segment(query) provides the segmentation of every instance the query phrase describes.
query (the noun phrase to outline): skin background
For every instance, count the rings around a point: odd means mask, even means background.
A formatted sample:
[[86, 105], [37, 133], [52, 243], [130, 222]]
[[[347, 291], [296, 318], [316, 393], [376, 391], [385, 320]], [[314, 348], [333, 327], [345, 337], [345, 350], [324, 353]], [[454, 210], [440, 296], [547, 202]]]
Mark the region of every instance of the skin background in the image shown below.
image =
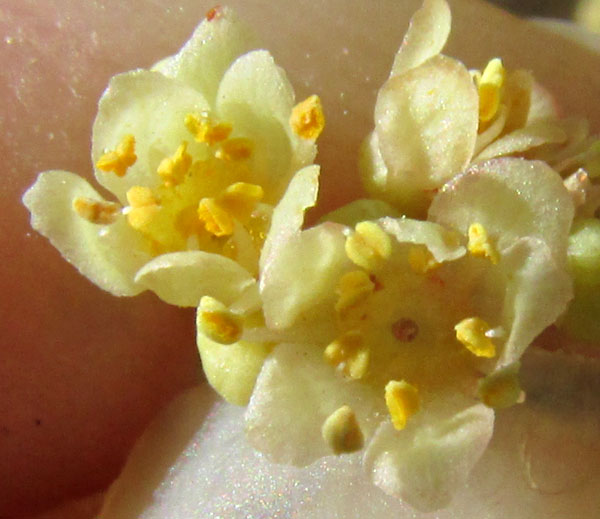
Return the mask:
[[[0, 518], [24, 516], [71, 497], [81, 496], [105, 487], [117, 474], [132, 443], [160, 407], [181, 391], [201, 379], [194, 341], [193, 312], [171, 308], [150, 295], [120, 300], [100, 291], [69, 266], [44, 238], [31, 231], [20, 197], [40, 171], [56, 168], [73, 171], [91, 179], [90, 132], [99, 96], [112, 74], [150, 64], [177, 50], [213, 3], [202, 0], [131, 0], [125, 3], [114, 0], [0, 0], [0, 156], [3, 181], [0, 190], [4, 218], [0, 218], [0, 314], [3, 320], [0, 377]], [[377, 0], [369, 3], [356, 0], [236, 0], [229, 2], [254, 27], [265, 47], [271, 50], [279, 64], [286, 69], [300, 99], [313, 92], [322, 96], [328, 124], [319, 144], [318, 162], [322, 165], [322, 209], [338, 205], [359, 191], [355, 167], [357, 145], [371, 126], [375, 93], [385, 78], [404, 33], [411, 13], [419, 7], [420, 0]], [[451, 1], [454, 18], [452, 39], [445, 52], [463, 59], [467, 65], [480, 67], [500, 51], [508, 67], [522, 67], [534, 70], [537, 78], [557, 96], [565, 113], [586, 114], [599, 129], [600, 58], [572, 43], [544, 33], [476, 0]]]

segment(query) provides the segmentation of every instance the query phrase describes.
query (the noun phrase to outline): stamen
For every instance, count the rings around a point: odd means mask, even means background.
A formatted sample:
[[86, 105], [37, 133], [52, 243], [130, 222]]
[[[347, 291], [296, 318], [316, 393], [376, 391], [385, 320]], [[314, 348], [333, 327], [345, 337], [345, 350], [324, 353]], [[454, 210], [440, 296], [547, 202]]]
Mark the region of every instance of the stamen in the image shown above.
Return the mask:
[[243, 321], [242, 317], [233, 313], [221, 302], [209, 296], [203, 296], [200, 301], [197, 318], [198, 328], [210, 339], [220, 344], [227, 345], [238, 342], [242, 334], [243, 328]]
[[192, 156], [187, 153], [187, 142], [183, 141], [172, 157], [167, 157], [162, 160], [157, 170], [158, 175], [163, 179], [165, 186], [169, 187], [175, 185], [180, 184], [189, 170], [192, 163]]
[[218, 204], [239, 218], [243, 218], [249, 216], [256, 206], [264, 196], [264, 190], [260, 185], [242, 182], [239, 182], [229, 185], [218, 198]]
[[133, 135], [125, 135], [120, 143], [114, 151], [110, 151], [101, 156], [95, 166], [102, 171], [107, 172], [114, 172], [117, 176], [122, 177], [126, 174], [128, 168], [136, 162], [137, 158], [135, 151], [135, 139]]
[[217, 237], [228, 236], [232, 235], [234, 230], [234, 221], [231, 215], [223, 208], [219, 204], [214, 198], [203, 198], [198, 205], [197, 213], [200, 220], [204, 225], [207, 231]]
[[219, 148], [215, 153], [216, 158], [229, 162], [240, 161], [249, 159], [251, 157], [253, 150], [253, 144], [251, 140], [244, 138], [232, 138], [222, 142]]
[[491, 358], [496, 355], [496, 349], [492, 339], [485, 334], [492, 328], [485, 321], [477, 317], [471, 317], [463, 320], [454, 327], [457, 339], [470, 351], [478, 357]]
[[520, 366], [520, 362], [516, 362], [480, 380], [478, 386], [478, 394], [482, 402], [489, 407], [498, 409], [509, 407], [523, 400], [524, 393], [521, 389], [518, 377], [518, 373]]
[[211, 146], [215, 144], [223, 141], [228, 138], [232, 130], [232, 126], [227, 123], [221, 123], [213, 124], [207, 114], [188, 114], [185, 118], [184, 123], [189, 132], [194, 136], [197, 142], [206, 143]]
[[364, 438], [355, 414], [353, 410], [348, 406], [344, 405], [331, 414], [324, 422], [322, 428], [322, 436], [325, 441], [331, 448], [336, 455], [354, 452], [362, 449], [364, 442]]
[[501, 60], [498, 58], [494, 58], [488, 63], [481, 76], [478, 83], [479, 99], [479, 118], [480, 122], [487, 122], [494, 118], [500, 105], [501, 93], [505, 78], [505, 70]]
[[364, 268], [369, 271], [377, 270], [382, 263], [390, 257], [392, 250], [392, 243], [389, 236], [380, 226], [373, 222], [364, 221], [359, 223], [355, 227], [355, 232], [350, 235], [346, 240], [345, 245], [345, 250], [348, 257], [357, 265]]
[[298, 104], [293, 108], [290, 118], [290, 124], [294, 132], [302, 138], [310, 140], [316, 140], [319, 136], [324, 128], [325, 122], [322, 106], [320, 99], [317, 95], [313, 95]]
[[[351, 317], [360, 317], [364, 315], [363, 308], [368, 298], [375, 290], [375, 285], [368, 274], [362, 270], [355, 270], [344, 274], [340, 279], [336, 291], [339, 297], [335, 305], [335, 310], [342, 321], [349, 319]], [[356, 316], [357, 311], [362, 315]]]
[[475, 256], [488, 258], [493, 264], [497, 264], [499, 262], [500, 256], [498, 251], [491, 241], [485, 228], [480, 223], [472, 223], [468, 230], [468, 249], [471, 254]]
[[129, 224], [135, 229], [140, 230], [147, 226], [160, 209], [158, 201], [155, 197], [150, 188], [145, 186], [133, 186], [127, 191], [126, 196], [129, 203], [130, 207], [127, 213], [127, 219]]
[[330, 365], [340, 368], [344, 374], [356, 380], [363, 378], [366, 374], [369, 366], [370, 354], [369, 350], [363, 346], [363, 337], [361, 333], [356, 331], [352, 331], [344, 334], [327, 346], [324, 352], [324, 358]]
[[403, 380], [399, 381], [391, 380], [387, 384], [385, 388], [385, 400], [393, 425], [396, 430], [400, 430], [404, 429], [409, 418], [419, 410], [420, 406], [419, 394], [416, 387]]
[[114, 223], [121, 213], [121, 208], [118, 204], [111, 202], [95, 200], [87, 197], [78, 197], [73, 200], [72, 205], [74, 211], [82, 218], [92, 223], [105, 225]]
[[421, 274], [425, 274], [440, 267], [441, 263], [437, 262], [431, 252], [424, 246], [414, 246], [409, 249], [408, 256], [408, 261], [411, 268], [415, 273]]
[[411, 319], [406, 318], [402, 318], [394, 322], [391, 327], [392, 333], [396, 339], [402, 342], [411, 342], [417, 337], [419, 330], [417, 323]]

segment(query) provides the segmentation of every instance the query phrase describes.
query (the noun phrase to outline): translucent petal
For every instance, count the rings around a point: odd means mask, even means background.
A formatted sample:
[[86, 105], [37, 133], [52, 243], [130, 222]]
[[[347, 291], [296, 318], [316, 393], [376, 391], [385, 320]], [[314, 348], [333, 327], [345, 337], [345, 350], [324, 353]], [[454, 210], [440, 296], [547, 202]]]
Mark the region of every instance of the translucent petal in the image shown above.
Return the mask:
[[377, 411], [384, 412], [383, 399], [369, 386], [356, 382], [351, 382], [340, 376], [336, 376], [334, 369], [322, 359], [322, 350], [313, 345], [291, 344], [281, 344], [273, 351], [258, 378], [255, 389], [246, 412], [246, 429], [249, 442], [274, 462], [304, 466], [331, 452], [321, 435], [321, 426], [328, 416], [343, 405], [349, 405], [355, 412], [363, 433], [367, 439], [378, 425]]
[[248, 53], [236, 60], [224, 75], [217, 96], [217, 111], [220, 117], [232, 124], [234, 128], [234, 135], [250, 138], [254, 144], [252, 159], [252, 171], [259, 177], [252, 181], [268, 187], [266, 202], [274, 203], [283, 192], [291, 174], [292, 146], [291, 141], [293, 137], [288, 121], [294, 104], [294, 93], [284, 71], [276, 65], [271, 55], [266, 51], [261, 50]]
[[538, 237], [548, 245], [558, 264], [563, 265], [566, 259], [567, 239], [573, 216], [573, 204], [560, 176], [544, 163], [513, 158], [502, 158], [485, 162], [474, 166], [447, 184], [434, 198], [429, 211], [430, 219], [466, 234], [470, 225], [476, 222], [482, 224], [493, 239], [497, 240], [497, 245], [500, 250], [514, 242], [517, 238], [527, 236]]
[[567, 134], [560, 126], [551, 121], [539, 121], [522, 128], [515, 130], [492, 143], [481, 151], [481, 153], [473, 160], [477, 162], [497, 157], [522, 153], [528, 150], [547, 144], [559, 144], [567, 141]]
[[407, 198], [409, 197], [400, 190], [387, 189], [387, 185], [389, 176], [389, 171], [384, 161], [382, 156], [377, 133], [373, 131], [367, 137], [361, 145], [359, 152], [359, 167], [362, 183], [365, 189], [371, 196], [376, 197], [398, 207], [402, 207], [408, 205]]
[[334, 320], [324, 319], [322, 315], [332, 314], [336, 296], [335, 290], [343, 269], [349, 267], [351, 263], [344, 250], [345, 238], [342, 227], [337, 224], [322, 224], [292, 237], [287, 242], [285, 247], [281, 247], [270, 262], [269, 267], [261, 279], [261, 289], [265, 319], [268, 326], [277, 329], [284, 329], [299, 321], [303, 322], [307, 333], [319, 333], [319, 328], [313, 324], [319, 322], [325, 327], [329, 326], [334, 327]]
[[176, 81], [166, 78], [161, 73], [139, 70], [115, 76], [111, 80], [99, 103], [99, 111], [93, 126], [92, 149], [92, 158], [95, 165], [105, 152], [114, 150], [126, 135], [134, 135], [136, 142], [135, 152], [138, 159], [122, 178], [113, 173], [96, 170], [96, 177], [99, 183], [111, 191], [125, 204], [127, 190], [134, 185], [153, 187], [161, 182], [157, 169], [162, 159], [173, 154], [184, 140], [193, 141], [192, 137], [185, 127], [184, 122], [186, 114], [207, 110], [209, 105], [199, 92]]
[[211, 340], [199, 331], [197, 335], [197, 345], [201, 357], [203, 370], [209, 383], [225, 400], [233, 404], [243, 406], [247, 404], [253, 391], [256, 379], [263, 365], [265, 359], [273, 348], [269, 345], [264, 343], [255, 343], [242, 340], [233, 344], [227, 345], [219, 344]]
[[226, 257], [201, 251], [186, 251], [164, 254], [155, 258], [143, 266], [138, 272], [135, 279], [139, 285], [154, 291], [161, 299], [170, 304], [185, 307], [197, 307], [201, 296], [208, 295], [217, 299], [226, 305], [232, 304], [245, 290], [256, 282], [247, 270], [242, 267], [236, 262]]
[[460, 62], [441, 56], [436, 56], [422, 65], [388, 81], [379, 92], [375, 110], [376, 130], [383, 159], [389, 170], [386, 188], [394, 191], [394, 196], [400, 196], [399, 192], [405, 191], [403, 198], [410, 196], [422, 205], [428, 201], [428, 190], [434, 189], [466, 167], [470, 160], [476, 143], [478, 122], [478, 96], [469, 72]]
[[449, 7], [445, 0], [425, 0], [422, 7], [411, 18], [410, 25], [399, 50], [395, 57], [391, 72], [391, 76], [399, 75], [420, 65], [430, 58], [440, 53], [444, 47], [450, 33], [451, 23], [451, 15]]
[[410, 219], [402, 219], [384, 218], [381, 222], [382, 227], [390, 234], [396, 237], [398, 243], [410, 243], [426, 245], [429, 250], [438, 262], [449, 261], [459, 258], [465, 254], [466, 250], [461, 244], [458, 236], [437, 223]]
[[534, 81], [532, 88], [530, 106], [527, 123], [529, 124], [539, 120], [552, 119], [557, 119], [558, 117], [557, 103], [551, 94], [542, 86], [538, 83]]
[[388, 216], [396, 218], [401, 216], [396, 209], [384, 201], [372, 199], [360, 199], [349, 203], [327, 214], [320, 218], [321, 222], [329, 221], [353, 227], [359, 222], [367, 220], [376, 220]]
[[261, 253], [260, 264], [262, 271], [266, 270], [272, 258], [277, 254], [277, 250], [281, 247], [295, 234], [300, 231], [303, 224], [305, 210], [314, 206], [318, 194], [320, 169], [318, 165], [308, 166], [297, 172], [291, 180], [284, 195], [273, 211], [270, 228]]
[[119, 217], [115, 223], [108, 225], [100, 225], [89, 222], [77, 214], [72, 207], [73, 200], [77, 197], [86, 197], [96, 200], [103, 201], [102, 197], [83, 179], [74, 174], [62, 171], [51, 171], [40, 174], [36, 182], [23, 196], [23, 202], [30, 211], [32, 227], [50, 240], [67, 261], [71, 263], [86, 277], [101, 288], [115, 295], [122, 296], [132, 296], [144, 291], [143, 287], [134, 282], [135, 272], [152, 257], [146, 252], [146, 245], [141, 236], [128, 225], [124, 217]]
[[248, 26], [240, 20], [233, 10], [227, 7], [217, 7], [218, 11], [211, 20], [205, 19], [196, 29], [190, 39], [177, 54], [158, 63], [154, 69], [169, 77], [176, 79], [199, 91], [210, 104], [214, 106], [219, 84], [225, 72], [234, 60], [241, 55], [257, 47], [254, 35]]
[[390, 494], [397, 496], [419, 510], [426, 511], [436, 510], [447, 505], [455, 494], [466, 482], [470, 472], [483, 453], [492, 435], [494, 419], [494, 412], [482, 404], [474, 404], [459, 396], [442, 398], [431, 402], [409, 421], [405, 429], [398, 431], [387, 420], [381, 424], [365, 454], [364, 461], [366, 470], [371, 473], [374, 483]]

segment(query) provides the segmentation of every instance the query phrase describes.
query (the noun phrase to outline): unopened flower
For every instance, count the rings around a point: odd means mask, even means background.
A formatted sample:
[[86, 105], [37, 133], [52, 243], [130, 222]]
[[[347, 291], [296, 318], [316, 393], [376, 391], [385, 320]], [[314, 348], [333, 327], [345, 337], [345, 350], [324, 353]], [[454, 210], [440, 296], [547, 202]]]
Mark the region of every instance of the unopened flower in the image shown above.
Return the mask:
[[436, 191], [447, 181], [471, 164], [497, 157], [512, 156], [543, 160], [565, 176], [582, 167], [597, 170], [598, 156], [597, 137], [590, 137], [587, 121], [575, 118], [559, 119], [553, 99], [534, 79], [529, 71], [506, 69], [502, 61], [495, 57], [480, 71], [467, 69], [460, 61], [440, 54], [450, 33], [451, 17], [446, 0], [425, 0], [423, 7], [413, 16], [409, 29], [395, 59], [389, 78], [379, 92], [375, 110], [375, 128], [365, 142], [361, 159], [361, 167], [366, 187], [374, 197], [388, 201], [406, 214], [423, 216]]
[[[273, 209], [298, 171], [311, 164], [316, 152], [315, 141], [324, 124], [318, 97], [294, 109], [294, 93], [285, 75], [267, 51], [257, 50], [249, 30], [226, 8], [213, 8], [183, 48], [175, 55], [162, 60], [150, 70], [136, 70], [113, 77], [101, 100], [93, 129], [92, 154], [97, 182], [115, 197], [107, 201], [82, 178], [64, 171], [43, 172], [22, 199], [32, 214], [32, 226], [51, 240], [63, 256], [98, 286], [116, 295], [134, 295], [149, 288], [167, 302], [183, 306], [196, 306], [202, 294], [216, 295], [227, 304], [255, 282], [261, 249], [270, 228]], [[308, 176], [316, 183], [316, 169], [310, 166]]]

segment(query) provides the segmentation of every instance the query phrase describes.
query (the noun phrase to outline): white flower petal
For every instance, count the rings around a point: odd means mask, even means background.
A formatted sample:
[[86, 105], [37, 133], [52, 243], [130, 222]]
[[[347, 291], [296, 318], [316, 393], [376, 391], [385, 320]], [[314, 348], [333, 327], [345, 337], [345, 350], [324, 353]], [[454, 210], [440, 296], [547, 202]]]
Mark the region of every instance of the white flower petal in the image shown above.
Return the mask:
[[372, 388], [359, 382], [353, 382], [335, 374], [335, 370], [322, 359], [322, 350], [313, 345], [281, 344], [274, 351], [265, 364], [257, 380], [255, 389], [246, 412], [246, 431], [249, 442], [268, 457], [276, 462], [297, 465], [306, 465], [331, 452], [321, 435], [321, 427], [328, 416], [343, 405], [349, 405], [355, 412], [363, 433], [367, 439], [372, 434], [378, 423], [377, 413], [384, 411], [383, 398], [379, 398]]
[[395, 57], [391, 72], [391, 76], [399, 75], [420, 65], [430, 58], [440, 53], [444, 47], [450, 33], [451, 25], [451, 13], [446, 0], [425, 0], [422, 7], [412, 16], [409, 27], [402, 44]]
[[212, 106], [214, 104], [219, 84], [225, 72], [237, 57], [257, 47], [254, 35], [248, 26], [240, 20], [233, 10], [227, 7], [217, 7], [214, 17], [210, 20], [206, 19], [197, 27], [190, 39], [177, 54], [161, 61], [153, 69], [165, 75], [183, 82], [199, 91]]
[[535, 238], [522, 238], [504, 252], [499, 266], [504, 272], [507, 280], [503, 313], [504, 327], [511, 330], [497, 366], [507, 365], [520, 357], [529, 345], [545, 328], [553, 323], [565, 310], [573, 294], [571, 278], [566, 270], [557, 264], [546, 244]]
[[318, 194], [320, 169], [318, 165], [308, 166], [297, 172], [291, 180], [284, 195], [273, 211], [270, 228], [261, 252], [260, 265], [261, 271], [267, 269], [270, 261], [277, 254], [277, 250], [281, 247], [295, 234], [300, 231], [304, 220], [304, 214], [307, 209], [314, 206]]
[[67, 261], [71, 263], [86, 277], [101, 288], [117, 296], [134, 296], [145, 289], [134, 282], [134, 276], [138, 269], [150, 259], [150, 255], [146, 252], [146, 243], [126, 222], [125, 217], [119, 217], [115, 223], [108, 225], [100, 225], [88, 222], [73, 210], [72, 204], [75, 197], [85, 197], [100, 201], [104, 200], [85, 180], [74, 174], [62, 171], [51, 171], [40, 174], [33, 186], [23, 195], [23, 202], [30, 211], [32, 227], [50, 240]]
[[557, 108], [558, 106], [556, 101], [550, 93], [541, 85], [534, 80], [532, 87], [530, 107], [528, 116], [527, 125], [539, 120], [554, 119], [558, 119], [559, 116]]
[[559, 125], [552, 121], [539, 121], [512, 132], [495, 141], [481, 151], [481, 152], [473, 161], [478, 162], [497, 157], [521, 153], [546, 144], [559, 144], [567, 141], [567, 134]]
[[280, 248], [278, 254], [270, 261], [268, 269], [261, 278], [261, 289], [265, 319], [268, 326], [275, 329], [284, 329], [298, 322], [304, 323], [307, 335], [319, 331], [314, 322], [324, 323], [334, 328], [334, 319], [330, 320], [322, 318], [329, 313], [333, 315], [333, 309], [336, 296], [335, 290], [342, 270], [352, 265], [344, 250], [345, 238], [340, 225], [327, 223], [295, 235], [286, 242], [286, 246]]
[[125, 136], [129, 134], [135, 136], [137, 161], [122, 178], [113, 173], [96, 170], [96, 178], [100, 184], [115, 194], [122, 203], [126, 203], [125, 194], [130, 187], [137, 185], [152, 187], [157, 186], [161, 181], [157, 169], [162, 159], [173, 154], [182, 141], [193, 141], [193, 137], [185, 128], [184, 121], [186, 114], [208, 109], [208, 104], [199, 92], [179, 82], [166, 78], [160, 73], [140, 70], [113, 76], [99, 103], [99, 111], [93, 126], [92, 155], [94, 165], [105, 152], [114, 150]]
[[156, 293], [161, 299], [170, 304], [185, 307], [197, 307], [201, 296], [208, 295], [217, 299], [226, 305], [231, 305], [246, 289], [256, 282], [250, 273], [236, 262], [224, 256], [200, 251], [186, 251], [160, 255], [149, 262], [140, 269], [135, 278], [136, 282]]
[[549, 246], [557, 262], [562, 265], [566, 260], [567, 239], [573, 216], [573, 204], [560, 176], [544, 163], [513, 158], [501, 158], [475, 165], [451, 181], [436, 195], [429, 209], [430, 219], [466, 234], [471, 223], [480, 223], [497, 242], [498, 249], [502, 249], [521, 237], [530, 236], [539, 238]]
[[[445, 181], [465, 168], [471, 158], [477, 138], [478, 116], [478, 94], [469, 73], [460, 62], [443, 56], [435, 56], [422, 65], [388, 81], [379, 92], [375, 110], [376, 131], [379, 141], [382, 156], [389, 171], [385, 188], [393, 191], [393, 197], [402, 198], [407, 206], [419, 209], [428, 201], [428, 195], [425, 191], [437, 188]], [[384, 200], [389, 197], [382, 193]]]
[[435, 510], [448, 505], [454, 495], [466, 482], [470, 472], [483, 453], [492, 435], [494, 419], [494, 412], [482, 404], [472, 404], [458, 395], [439, 399], [431, 402], [408, 422], [406, 429], [398, 432], [389, 421], [382, 422], [365, 454], [364, 463], [374, 482], [387, 493], [397, 496], [419, 510], [426, 511]]
[[[234, 128], [234, 136], [250, 137], [253, 141], [252, 168], [254, 172], [261, 172], [261, 176], [253, 181], [261, 184], [273, 186], [277, 198], [282, 194], [292, 173], [291, 166], [293, 136], [288, 122], [294, 103], [294, 93], [284, 71], [276, 65], [271, 55], [265, 50], [251, 52], [238, 58], [226, 72], [219, 87], [216, 109], [220, 117], [232, 124]], [[273, 204], [276, 200], [264, 200]]]
[[376, 220], [380, 218], [387, 217], [399, 218], [401, 216], [397, 210], [387, 203], [381, 200], [371, 199], [358, 199], [343, 206], [327, 214], [320, 218], [321, 222], [329, 221], [352, 227], [361, 221], [370, 220]]

